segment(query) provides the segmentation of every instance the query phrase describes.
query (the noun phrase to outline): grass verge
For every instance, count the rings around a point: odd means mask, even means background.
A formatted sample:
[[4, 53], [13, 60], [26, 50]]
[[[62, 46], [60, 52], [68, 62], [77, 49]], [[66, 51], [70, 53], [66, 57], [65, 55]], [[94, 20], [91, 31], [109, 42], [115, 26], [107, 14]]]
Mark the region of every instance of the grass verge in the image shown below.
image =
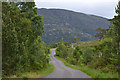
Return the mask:
[[84, 67], [73, 65], [65, 61], [66, 60], [57, 56], [55, 56], [56, 58], [62, 61], [65, 65], [74, 69], [79, 70], [87, 74], [88, 75], [92, 77], [90, 78], [118, 78], [118, 74], [116, 73], [112, 74], [114, 73], [104, 73], [98, 70], [87, 68], [89, 67]]
[[12, 78], [40, 78], [45, 76], [53, 72], [54, 70], [54, 65], [50, 63], [47, 67], [41, 70], [28, 72], [23, 73], [19, 73], [19, 76], [14, 76], [16, 75], [9, 77]]

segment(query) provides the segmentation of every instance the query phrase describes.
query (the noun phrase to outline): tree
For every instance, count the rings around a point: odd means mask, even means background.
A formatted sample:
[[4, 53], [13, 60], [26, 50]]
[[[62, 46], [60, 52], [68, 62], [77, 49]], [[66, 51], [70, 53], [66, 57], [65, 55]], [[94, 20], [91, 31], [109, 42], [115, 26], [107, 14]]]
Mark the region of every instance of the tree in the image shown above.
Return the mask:
[[78, 62], [79, 59], [82, 54], [83, 54], [82, 51], [81, 51], [79, 46], [77, 46], [74, 51], [73, 53], [73, 57], [76, 58], [76, 62]]
[[96, 30], [97, 32], [95, 36], [96, 37], [97, 37], [101, 40], [103, 38], [107, 31], [107, 29], [97, 28]]
[[68, 55], [68, 48], [61, 42], [59, 42], [57, 46], [56, 52], [56, 56], [61, 56], [59, 57], [66, 58]]
[[[118, 3], [117, 7], [116, 7], [116, 14], [117, 14], [117, 16], [114, 16], [114, 18], [110, 20], [111, 20], [114, 27], [113, 27], [113, 32], [114, 34], [113, 35], [114, 35], [113, 39], [117, 45], [116, 47], [117, 47], [118, 61], [119, 63], [118, 64], [119, 69], [118, 69], [118, 75], [120, 75], [120, 51], [119, 50], [120, 50], [120, 45], [119, 44], [120, 43], [120, 1]], [[119, 76], [120, 77], [120, 76]]]
[[8, 3], [9, 2], [3, 2], [2, 5], [2, 26], [2, 53], [3, 51], [2, 57], [4, 57], [2, 60], [2, 75], [5, 76], [12, 75], [12, 74], [16, 75], [17, 73], [30, 71], [31, 70], [43, 69], [49, 63], [49, 59], [48, 56], [49, 50], [42, 40], [41, 41], [41, 36], [44, 31], [43, 21], [43, 17], [41, 15], [37, 15], [37, 10], [35, 7], [35, 3], [33, 2], [24, 2], [16, 3], [12, 2]]
[[77, 43], [81, 40], [80, 39], [79, 37], [75, 37], [74, 39]]
[[[111, 22], [111, 26], [109, 26], [109, 28], [105, 36], [105, 37], [109, 38], [113, 38], [114, 37], [113, 30], [114, 27], [112, 23]], [[108, 21], [111, 21], [111, 19], [108, 19]]]

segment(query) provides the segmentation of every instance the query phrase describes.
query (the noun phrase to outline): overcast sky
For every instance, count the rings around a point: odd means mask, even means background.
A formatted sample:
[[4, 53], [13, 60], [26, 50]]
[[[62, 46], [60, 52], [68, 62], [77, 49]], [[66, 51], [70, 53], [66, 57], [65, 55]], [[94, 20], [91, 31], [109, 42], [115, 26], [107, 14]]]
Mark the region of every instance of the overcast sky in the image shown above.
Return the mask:
[[118, 2], [118, 0], [34, 0], [37, 7], [40, 8], [49, 8], [47, 9], [51, 8], [64, 9], [75, 11], [78, 12], [80, 12], [88, 14], [96, 15], [108, 18], [113, 18], [115, 14], [115, 8]]

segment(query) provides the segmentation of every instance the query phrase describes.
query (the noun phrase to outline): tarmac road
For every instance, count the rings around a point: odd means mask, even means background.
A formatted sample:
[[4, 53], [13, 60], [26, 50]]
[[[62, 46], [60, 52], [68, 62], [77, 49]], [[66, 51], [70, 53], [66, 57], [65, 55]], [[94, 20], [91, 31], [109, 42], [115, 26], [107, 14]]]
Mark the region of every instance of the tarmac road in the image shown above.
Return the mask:
[[[55, 49], [51, 49], [51, 55], [49, 55], [51, 59], [50, 63], [52, 63], [54, 65], [55, 69], [52, 73], [44, 77], [45, 78], [89, 78], [89, 80], [90, 80], [91, 77], [84, 73], [78, 70], [73, 69], [69, 67], [65, 66], [63, 62], [54, 57], [55, 53]], [[92, 79], [91, 78], [91, 80], [92, 80]]]

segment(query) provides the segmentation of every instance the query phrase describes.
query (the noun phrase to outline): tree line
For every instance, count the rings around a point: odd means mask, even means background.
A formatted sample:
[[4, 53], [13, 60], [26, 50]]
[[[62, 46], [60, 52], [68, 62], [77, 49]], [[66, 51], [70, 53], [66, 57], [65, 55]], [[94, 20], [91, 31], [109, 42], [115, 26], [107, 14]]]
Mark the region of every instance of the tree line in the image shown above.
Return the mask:
[[35, 70], [40, 70], [47, 66], [49, 62], [49, 58], [48, 55], [50, 52], [49, 48], [46, 45], [41, 39], [41, 37], [44, 31], [43, 17], [41, 15], [37, 15], [37, 9], [35, 6], [35, 2], [3, 2], [2, 5], [2, 75], [3, 77], [13, 75], [17, 75], [15, 74]]

